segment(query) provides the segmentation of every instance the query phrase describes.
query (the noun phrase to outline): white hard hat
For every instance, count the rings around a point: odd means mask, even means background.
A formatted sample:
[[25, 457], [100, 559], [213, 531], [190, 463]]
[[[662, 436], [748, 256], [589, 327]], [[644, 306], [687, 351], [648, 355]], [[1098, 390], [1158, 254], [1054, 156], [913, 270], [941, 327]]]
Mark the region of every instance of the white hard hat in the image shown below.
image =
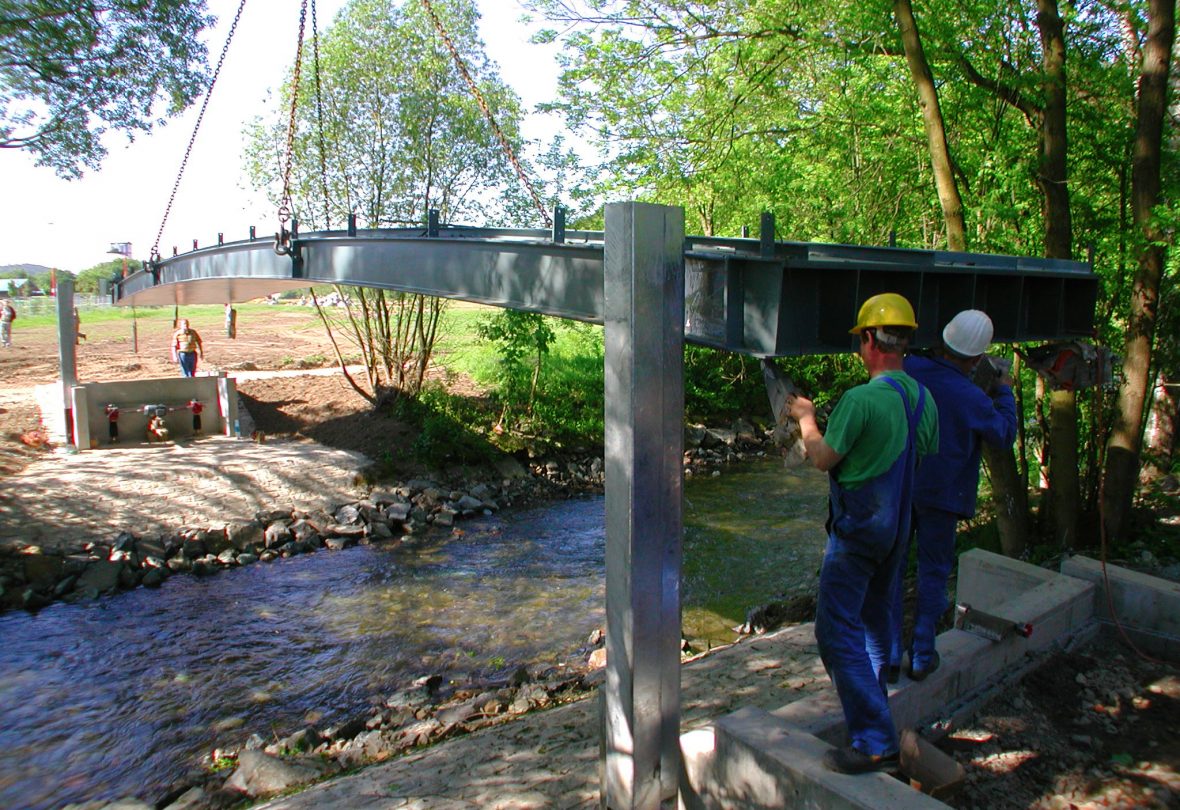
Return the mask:
[[991, 342], [993, 334], [993, 325], [989, 316], [980, 310], [970, 309], [959, 312], [945, 327], [942, 334], [943, 343], [953, 353], [963, 357], [975, 357], [986, 352]]

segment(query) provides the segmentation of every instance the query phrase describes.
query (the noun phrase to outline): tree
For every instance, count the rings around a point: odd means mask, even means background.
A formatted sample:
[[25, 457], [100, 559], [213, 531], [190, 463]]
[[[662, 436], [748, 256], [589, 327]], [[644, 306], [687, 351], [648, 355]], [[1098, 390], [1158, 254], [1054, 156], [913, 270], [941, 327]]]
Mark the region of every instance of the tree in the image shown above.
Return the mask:
[[[893, 6], [906, 60], [918, 94], [927, 136], [933, 174], [946, 227], [948, 245], [951, 250], [964, 251], [968, 248], [962, 200], [953, 169], [953, 163], [936, 84], [925, 53], [910, 0], [894, 0]], [[982, 449], [992, 483], [1001, 547], [1007, 556], [1020, 557], [1025, 551], [1028, 539], [1027, 516], [1028, 507], [1027, 487], [1017, 468], [1011, 448], [993, 446], [985, 442]]]
[[[550, 325], [551, 319], [541, 314], [508, 310], [502, 310], [476, 324], [477, 333], [482, 339], [495, 343], [499, 348], [498, 391], [502, 404], [501, 414], [497, 422], [497, 428], [511, 428], [512, 424], [532, 415], [544, 359], [557, 335]], [[520, 414], [512, 414], [513, 407], [519, 408]]]
[[934, 178], [947, 232], [947, 242], [950, 250], [963, 251], [967, 249], [962, 201], [954, 175], [950, 150], [936, 84], [924, 51], [910, 0], [894, 0], [894, 11], [907, 63], [917, 91], [926, 131]]
[[[528, 216], [518, 180], [498, 140], [420, 0], [353, 0], [338, 16], [319, 42], [318, 78], [312, 48], [305, 48], [290, 185], [291, 199], [302, 228], [342, 227], [350, 213], [357, 215], [362, 227], [422, 226], [433, 209], [443, 222], [523, 222]], [[361, 288], [341, 291], [347, 306], [324, 312], [326, 326], [346, 336], [364, 359], [368, 380], [364, 387], [351, 380], [358, 393], [377, 405], [401, 393], [416, 394], [425, 378], [444, 303], [441, 299]], [[478, 12], [471, 0], [434, 0], [433, 6], [506, 137], [519, 145], [520, 102], [490, 64], [477, 33]], [[248, 134], [248, 170], [257, 184], [268, 185], [277, 204], [282, 195], [286, 114], [267, 125], [257, 121]], [[283, 107], [288, 107], [292, 87], [288, 85]]]
[[[930, 248], [959, 245], [951, 188], [959, 192], [964, 221], [962, 243], [987, 252], [1067, 258], [1091, 249], [1103, 284], [1096, 323], [1099, 339], [1110, 346], [1132, 332], [1134, 246], [1125, 236], [1132, 230], [1137, 67], [1150, 0], [925, 1], [920, 40], [908, 0], [869, 3], [708, 0], [689, 4], [671, 0], [534, 0], [529, 4], [555, 23], [565, 47], [559, 104], [573, 127], [599, 140], [615, 182], [598, 190], [684, 205], [704, 233], [735, 235], [762, 210], [774, 211], [781, 236], [793, 239], [881, 244], [895, 231], [898, 243]], [[1103, 392], [1046, 394], [1053, 437], [1051, 483], [1058, 545], [1076, 545], [1080, 513], [1095, 504], [1108, 419]], [[1157, 246], [1170, 239], [1175, 168], [1176, 118], [1165, 116], [1165, 172], [1154, 217]], [[1178, 376], [1173, 355], [1160, 356], [1158, 324], [1147, 361], [1171, 380]], [[1168, 272], [1159, 277], [1160, 300], [1168, 300]], [[1169, 313], [1156, 302], [1155, 319]]]
[[[121, 258], [104, 262], [81, 271], [77, 275], [75, 279], [75, 293], [99, 293], [101, 282], [121, 277], [123, 273], [124, 262]], [[127, 260], [126, 265], [128, 272], [135, 272], [141, 268], [142, 264], [136, 260]]]
[[1138, 473], [1144, 406], [1152, 379], [1152, 352], [1165, 260], [1165, 236], [1157, 215], [1157, 207], [1161, 201], [1161, 158], [1164, 124], [1168, 110], [1168, 77], [1175, 36], [1176, 0], [1149, 0], [1147, 37], [1144, 42], [1138, 97], [1138, 111], [1132, 170], [1133, 219], [1142, 243], [1132, 291], [1131, 308], [1123, 368], [1124, 378], [1119, 393], [1117, 422], [1111, 436], [1106, 468], [1104, 528], [1111, 537], [1119, 537], [1124, 531]]
[[206, 12], [206, 0], [106, 0], [80, 3], [73, 0], [0, 0], [0, 148], [26, 149], [34, 156], [36, 164], [51, 167], [62, 177], [77, 178], [85, 168], [97, 169], [107, 152], [102, 136], [110, 130], [127, 132], [128, 137], [151, 130], [159, 114], [157, 104], [164, 102], [164, 115], [173, 116], [187, 107], [208, 85], [206, 48], [197, 35], [214, 21]]

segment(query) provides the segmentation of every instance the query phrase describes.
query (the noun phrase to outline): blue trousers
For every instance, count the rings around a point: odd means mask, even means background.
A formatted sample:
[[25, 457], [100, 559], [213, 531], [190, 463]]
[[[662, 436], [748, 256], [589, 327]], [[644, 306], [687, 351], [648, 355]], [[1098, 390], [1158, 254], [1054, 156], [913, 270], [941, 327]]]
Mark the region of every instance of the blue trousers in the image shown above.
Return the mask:
[[[959, 519], [956, 514], [942, 510], [916, 506], [913, 513], [914, 535], [917, 548], [917, 598], [910, 652], [912, 669], [922, 670], [927, 667], [934, 652], [938, 621], [948, 607], [947, 582], [955, 554], [955, 530]], [[904, 615], [902, 604], [903, 589], [902, 576], [899, 576], [894, 601], [895, 626], [891, 660], [894, 665], [901, 664]]]
[[925, 403], [925, 389], [920, 389], [917, 405], [912, 409], [900, 384], [886, 376], [882, 379], [897, 391], [905, 408], [908, 426], [906, 448], [887, 471], [851, 490], [840, 485], [835, 474], [830, 479], [828, 541], [820, 574], [815, 631], [821, 658], [839, 696], [851, 745], [865, 755], [888, 755], [899, 751], [899, 741], [889, 708], [886, 678], [895, 628], [894, 601], [910, 531], [912, 487], [916, 455], [914, 437]]
[[182, 376], [187, 377], [195, 377], [198, 356], [196, 352], [182, 352], [177, 354]]
[[880, 550], [881, 556], [869, 553], [858, 543], [852, 543], [830, 533], [820, 575], [815, 632], [822, 659], [839, 695], [851, 744], [863, 753], [872, 755], [891, 754], [899, 749], [898, 737], [888, 705], [886, 678], [894, 629], [893, 604], [905, 543], [900, 540]]

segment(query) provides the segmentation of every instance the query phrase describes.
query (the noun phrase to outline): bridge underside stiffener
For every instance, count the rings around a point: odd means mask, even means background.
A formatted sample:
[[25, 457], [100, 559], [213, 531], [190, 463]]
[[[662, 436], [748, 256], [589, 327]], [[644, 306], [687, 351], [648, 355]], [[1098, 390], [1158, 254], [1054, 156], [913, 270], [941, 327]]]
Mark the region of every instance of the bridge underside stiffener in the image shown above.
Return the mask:
[[[762, 239], [685, 237], [685, 337], [690, 342], [758, 356], [784, 356], [846, 352], [855, 347], [847, 332], [863, 299], [880, 292], [899, 292], [914, 304], [919, 324], [916, 346], [935, 345], [943, 325], [961, 309], [978, 308], [992, 316], [996, 342], [1020, 342], [1090, 337], [1099, 282], [1088, 263], [968, 253], [773, 241]], [[126, 305], [195, 305], [245, 301], [288, 290], [322, 284], [343, 284], [432, 295], [598, 323], [603, 323], [603, 233], [567, 230], [556, 240], [549, 231], [442, 227], [311, 232], [294, 238], [292, 255], [278, 255], [269, 240], [245, 240], [180, 254], [114, 284], [114, 301]]]

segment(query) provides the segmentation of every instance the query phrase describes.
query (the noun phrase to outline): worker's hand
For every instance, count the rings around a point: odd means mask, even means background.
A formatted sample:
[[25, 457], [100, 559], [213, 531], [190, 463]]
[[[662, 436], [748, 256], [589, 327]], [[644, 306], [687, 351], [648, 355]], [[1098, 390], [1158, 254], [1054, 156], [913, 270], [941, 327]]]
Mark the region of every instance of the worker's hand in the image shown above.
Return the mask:
[[806, 418], [814, 419], [815, 415], [815, 407], [812, 401], [799, 394], [791, 395], [788, 404], [790, 417], [799, 423]]

